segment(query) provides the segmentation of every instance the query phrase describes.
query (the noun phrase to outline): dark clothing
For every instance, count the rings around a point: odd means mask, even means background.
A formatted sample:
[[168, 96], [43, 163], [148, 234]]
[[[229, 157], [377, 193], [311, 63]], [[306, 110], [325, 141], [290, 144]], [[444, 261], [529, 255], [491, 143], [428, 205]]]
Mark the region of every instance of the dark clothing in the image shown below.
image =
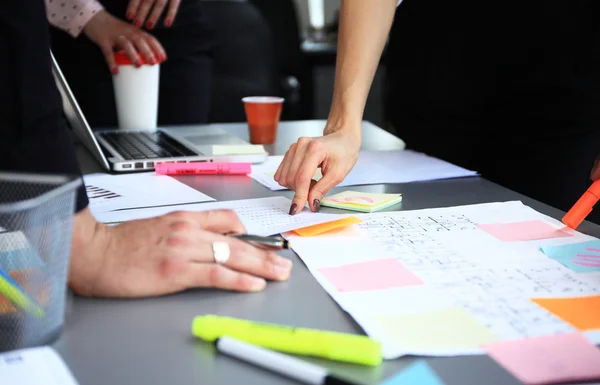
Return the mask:
[[[408, 147], [480, 172], [483, 177], [565, 211], [571, 207], [590, 183], [589, 174], [596, 156], [600, 154], [600, 2], [593, 0], [535, 0], [494, 2], [475, 0], [404, 0], [397, 10], [387, 53], [387, 70], [390, 86], [387, 104], [389, 117], [399, 136], [405, 140]], [[588, 218], [600, 223], [600, 213], [594, 213]]]
[[[199, 124], [208, 122], [211, 93], [212, 57], [215, 41], [214, 31], [203, 12], [201, 0], [184, 0], [181, 4], [174, 24], [168, 28], [163, 26], [165, 11], [154, 29], [149, 32], [161, 42], [168, 58], [160, 67], [158, 125], [186, 124]], [[99, 47], [83, 34], [75, 39], [63, 31], [53, 28], [51, 32], [52, 40], [52, 49], [89, 124], [94, 128], [116, 127], [118, 123], [112, 81], [112, 75]], [[130, 23], [125, 17], [128, 0], [103, 0], [101, 2], [107, 11], [116, 17]]]
[[[28, 1], [0, 1], [0, 81], [0, 171], [45, 173], [68, 175], [81, 175], [72, 140], [63, 119], [62, 102], [51, 69], [48, 24], [43, 0], [32, 0]], [[78, 191], [76, 207], [78, 211], [86, 207], [88, 202], [85, 190], [82, 186]]]

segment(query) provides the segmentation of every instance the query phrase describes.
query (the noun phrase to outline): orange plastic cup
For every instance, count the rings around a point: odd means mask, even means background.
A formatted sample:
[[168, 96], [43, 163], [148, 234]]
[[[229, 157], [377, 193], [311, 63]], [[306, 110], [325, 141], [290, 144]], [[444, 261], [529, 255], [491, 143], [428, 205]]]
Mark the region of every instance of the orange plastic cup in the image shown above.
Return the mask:
[[249, 129], [250, 142], [253, 144], [273, 144], [277, 136], [277, 129], [282, 109], [284, 98], [278, 97], [256, 96], [242, 98]]

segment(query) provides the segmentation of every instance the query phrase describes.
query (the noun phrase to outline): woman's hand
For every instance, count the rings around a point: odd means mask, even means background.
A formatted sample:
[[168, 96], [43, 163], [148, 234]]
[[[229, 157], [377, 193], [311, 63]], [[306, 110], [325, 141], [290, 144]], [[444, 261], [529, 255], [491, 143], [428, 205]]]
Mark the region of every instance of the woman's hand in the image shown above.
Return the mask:
[[147, 29], [151, 29], [155, 27], [159, 18], [168, 4], [168, 9], [164, 21], [164, 25], [167, 27], [171, 26], [176, 16], [180, 4], [180, 0], [130, 0], [127, 10], [126, 16], [128, 20], [132, 20], [135, 26], [140, 27], [145, 23]]
[[143, 64], [137, 52], [141, 54], [147, 63], [152, 64], [156, 64], [166, 60], [166, 54], [162, 46], [157, 39], [148, 33], [113, 16], [104, 10], [102, 10], [95, 15], [84, 27], [84, 32], [88, 38], [99, 46], [103, 53], [110, 69], [113, 74], [118, 74], [118, 67], [115, 62], [114, 51], [115, 48], [124, 50], [134, 65], [138, 67]]
[[[290, 211], [290, 215], [300, 212], [305, 205], [307, 201], [313, 212], [318, 211], [321, 201], [331, 188], [342, 182], [354, 166], [358, 158], [361, 142], [360, 131], [341, 130], [327, 134], [327, 128], [324, 136], [313, 138], [300, 138], [297, 143], [292, 144], [286, 153], [283, 160], [273, 178], [281, 185], [290, 189], [295, 192]], [[312, 179], [315, 173], [320, 166], [322, 177], [318, 182]]]
[[[233, 211], [221, 210], [201, 212], [177, 212], [154, 218], [134, 221], [111, 227], [97, 223], [87, 209], [75, 216], [71, 267], [69, 279], [72, 288], [78, 295], [110, 297], [140, 297], [162, 295], [200, 287], [249, 292], [259, 291], [265, 288], [267, 280], [286, 280], [290, 274], [292, 262], [271, 252], [259, 249], [243, 241], [221, 235], [225, 233], [244, 233], [246, 229]], [[216, 263], [213, 251], [213, 242], [224, 242], [229, 245], [230, 253], [229, 260], [223, 264]]]

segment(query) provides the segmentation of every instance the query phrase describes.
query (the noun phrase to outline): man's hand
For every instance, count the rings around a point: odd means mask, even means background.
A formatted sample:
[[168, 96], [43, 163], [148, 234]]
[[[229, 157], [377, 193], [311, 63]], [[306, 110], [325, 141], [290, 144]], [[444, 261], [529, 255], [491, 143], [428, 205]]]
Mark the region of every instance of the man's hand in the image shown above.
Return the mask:
[[168, 8], [167, 13], [164, 19], [164, 25], [167, 27], [171, 26], [177, 14], [178, 9], [180, 5], [180, 0], [130, 0], [128, 6], [126, 16], [128, 20], [132, 20], [135, 26], [140, 27], [146, 23], [146, 28], [151, 29], [155, 27], [159, 18], [165, 9], [168, 2]]
[[[291, 269], [291, 261], [255, 247], [243, 241], [221, 235], [225, 233], [244, 233], [245, 229], [234, 211], [223, 210], [194, 213], [178, 212], [155, 218], [129, 222], [113, 227], [98, 224], [87, 208], [75, 216], [73, 242], [69, 283], [75, 293], [85, 296], [118, 297], [139, 297], [160, 295], [178, 292], [189, 288], [206, 287], [246, 292], [260, 291], [265, 288], [266, 280], [287, 280]], [[231, 252], [228, 262], [224, 264], [215, 264], [212, 246], [212, 242], [228, 242]]]
[[118, 74], [118, 67], [116, 64], [114, 54], [114, 48], [120, 49], [124, 50], [132, 62], [138, 67], [142, 65], [138, 52], [143, 56], [147, 63], [152, 64], [156, 64], [166, 60], [166, 54], [162, 46], [157, 39], [148, 33], [116, 18], [104, 10], [102, 10], [95, 15], [84, 27], [84, 32], [88, 38], [99, 46], [103, 53], [110, 69], [113, 74]]
[[[282, 162], [273, 178], [281, 185], [296, 192], [290, 209], [290, 215], [300, 212], [307, 202], [313, 212], [318, 211], [322, 199], [329, 191], [343, 180], [351, 170], [357, 161], [361, 144], [360, 131], [344, 131], [340, 130], [324, 136], [315, 138], [300, 138], [297, 143], [292, 144], [286, 153]], [[319, 166], [323, 177], [318, 182], [312, 179]]]
[[595, 181], [598, 180], [600, 180], [600, 155], [596, 160], [592, 169], [590, 176], [591, 179]]

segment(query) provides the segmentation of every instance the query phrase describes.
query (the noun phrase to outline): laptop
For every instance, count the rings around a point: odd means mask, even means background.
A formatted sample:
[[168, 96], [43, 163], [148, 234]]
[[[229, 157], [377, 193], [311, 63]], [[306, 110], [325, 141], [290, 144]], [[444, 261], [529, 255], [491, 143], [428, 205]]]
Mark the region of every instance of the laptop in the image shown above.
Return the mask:
[[[195, 125], [189, 126], [159, 127], [156, 131], [136, 131], [112, 129], [105, 129], [93, 131], [87, 122], [53, 54], [51, 54], [53, 71], [57, 85], [62, 97], [64, 113], [71, 128], [77, 137], [102, 165], [105, 169], [116, 173], [154, 170], [154, 166], [161, 163], [231, 162], [242, 162], [261, 163], [267, 160], [268, 154], [262, 146], [255, 146], [216, 127]], [[243, 151], [245, 154], [234, 154], [228, 155], [221, 152], [215, 153], [214, 145], [226, 145], [242, 146], [247, 145], [250, 151]]]

